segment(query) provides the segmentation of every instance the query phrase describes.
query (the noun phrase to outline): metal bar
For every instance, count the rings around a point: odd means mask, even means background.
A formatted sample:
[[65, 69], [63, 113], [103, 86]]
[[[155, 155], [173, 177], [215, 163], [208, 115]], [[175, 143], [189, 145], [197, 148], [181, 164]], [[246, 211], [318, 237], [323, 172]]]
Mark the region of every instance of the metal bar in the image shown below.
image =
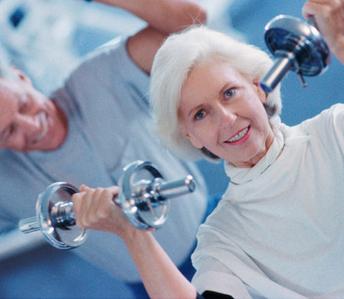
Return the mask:
[[35, 216], [33, 217], [27, 218], [20, 220], [18, 226], [19, 226], [19, 230], [24, 233], [29, 233], [40, 230], [40, 226], [38, 222], [37, 221], [37, 217]]
[[274, 62], [273, 66], [263, 78], [260, 83], [260, 85], [265, 92], [268, 93], [272, 92], [273, 90], [280, 82], [293, 65], [293, 58], [287, 56], [278, 57]]
[[160, 185], [156, 186], [157, 190], [156, 190], [159, 194], [161, 196], [167, 199], [177, 197], [194, 191], [195, 189], [195, 183], [192, 176], [188, 174], [185, 178], [173, 181], [163, 182]]

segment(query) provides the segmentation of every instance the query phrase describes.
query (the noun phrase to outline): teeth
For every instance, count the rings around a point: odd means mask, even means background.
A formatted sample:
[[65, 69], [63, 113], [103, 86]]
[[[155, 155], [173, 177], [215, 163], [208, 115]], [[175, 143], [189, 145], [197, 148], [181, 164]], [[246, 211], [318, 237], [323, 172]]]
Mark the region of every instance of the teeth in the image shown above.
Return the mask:
[[36, 143], [43, 139], [48, 131], [48, 127], [47, 118], [45, 113], [41, 113], [37, 115], [37, 119], [39, 123], [40, 127], [40, 132], [33, 141], [33, 143]]
[[229, 142], [234, 142], [239, 140], [247, 133], [249, 128], [247, 127], [231, 138], [226, 141]]

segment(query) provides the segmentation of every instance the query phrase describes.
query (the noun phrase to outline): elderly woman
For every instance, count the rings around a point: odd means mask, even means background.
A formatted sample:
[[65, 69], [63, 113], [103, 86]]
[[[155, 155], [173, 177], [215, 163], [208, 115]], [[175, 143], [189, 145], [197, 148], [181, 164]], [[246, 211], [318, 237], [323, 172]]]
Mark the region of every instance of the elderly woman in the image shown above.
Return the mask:
[[[191, 284], [183, 278], [154, 239], [151, 232], [137, 230], [129, 225], [119, 210], [112, 202], [112, 196], [117, 194], [118, 188], [92, 190], [84, 185], [81, 193], [74, 196], [76, 211], [79, 225], [114, 232], [124, 240], [136, 264], [150, 296], [156, 298], [246, 298], [344, 298], [344, 238], [342, 234], [344, 227], [342, 216], [344, 212], [344, 106], [339, 104], [294, 127], [289, 127], [280, 122], [281, 101], [278, 88], [267, 96], [259, 86], [259, 81], [271, 65], [269, 57], [259, 49], [200, 26], [168, 38], [157, 54], [153, 66], [151, 92], [153, 108], [159, 135], [169, 149], [187, 159], [207, 158], [212, 160], [223, 159], [231, 183], [217, 207], [200, 228], [198, 235], [198, 244], [192, 258], [196, 273]], [[304, 12], [313, 7], [309, 3]]]

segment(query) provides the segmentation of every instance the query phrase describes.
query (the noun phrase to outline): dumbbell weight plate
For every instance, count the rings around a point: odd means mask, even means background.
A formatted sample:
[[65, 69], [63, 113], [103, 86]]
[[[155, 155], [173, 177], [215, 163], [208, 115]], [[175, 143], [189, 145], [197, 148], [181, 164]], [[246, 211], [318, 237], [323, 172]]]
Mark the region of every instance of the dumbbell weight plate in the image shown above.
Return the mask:
[[329, 63], [329, 49], [319, 32], [314, 26], [302, 20], [295, 17], [284, 15], [279, 15], [272, 19], [265, 27], [265, 42], [271, 53], [275, 55], [278, 51], [293, 52], [296, 54], [298, 45], [295, 49], [295, 45], [299, 43], [303, 45], [303, 52], [298, 55], [295, 55], [295, 58], [298, 63], [298, 71], [305, 76], [315, 76], [325, 71], [327, 66]]
[[[39, 195], [36, 205], [36, 214], [38, 218], [37, 220], [41, 228], [41, 230], [46, 239], [55, 247], [62, 249], [69, 249], [80, 246], [86, 239], [86, 231], [75, 224], [74, 215], [72, 208], [72, 203], [71, 196], [75, 193], [80, 192], [77, 188], [70, 184], [63, 182], [57, 182], [48, 186], [46, 190]], [[69, 212], [69, 216], [66, 217], [66, 213], [65, 212]], [[61, 210], [66, 211], [61, 214]]]
[[144, 189], [152, 183], [155, 179], [163, 179], [162, 175], [152, 163], [148, 161], [136, 161], [131, 163], [125, 167], [119, 185], [122, 189], [119, 196], [115, 201], [119, 204], [131, 223], [136, 227], [140, 229], [158, 228], [164, 224], [167, 218], [170, 205], [168, 200], [152, 200], [148, 193], [145, 194]]

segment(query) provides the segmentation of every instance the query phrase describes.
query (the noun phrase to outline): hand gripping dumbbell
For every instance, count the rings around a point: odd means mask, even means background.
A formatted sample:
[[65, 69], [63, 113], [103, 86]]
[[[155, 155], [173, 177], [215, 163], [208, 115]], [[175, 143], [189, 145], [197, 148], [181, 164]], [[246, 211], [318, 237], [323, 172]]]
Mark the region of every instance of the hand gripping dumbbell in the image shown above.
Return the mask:
[[[132, 224], [139, 229], [159, 228], [164, 224], [167, 218], [170, 204], [169, 199], [175, 197], [191, 192], [195, 191], [195, 183], [192, 176], [189, 175], [182, 179], [173, 181], [165, 181], [160, 172], [149, 161], [135, 161], [126, 166], [123, 171], [123, 174], [119, 181], [120, 192], [118, 196], [114, 198], [114, 202], [119, 205], [124, 213]], [[59, 182], [49, 185], [45, 191], [39, 195], [36, 204], [36, 216], [20, 220], [19, 225], [19, 229], [24, 233], [29, 233], [40, 230], [49, 243], [55, 247], [61, 249], [68, 249], [77, 247], [84, 243], [86, 239], [86, 230], [77, 226], [71, 198], [73, 194], [79, 192], [77, 188], [70, 184], [63, 182]]]
[[329, 62], [329, 58], [330, 52], [328, 47], [315, 25], [314, 19], [310, 18], [308, 23], [300, 19], [291, 16], [283, 15], [279, 15], [272, 19], [265, 27], [265, 43], [272, 54], [275, 58], [274, 64], [261, 81], [260, 84], [263, 90], [267, 93], [272, 91], [284, 77], [289, 70], [296, 72], [299, 76], [303, 86], [306, 86], [303, 76], [316, 76], [325, 71]]

